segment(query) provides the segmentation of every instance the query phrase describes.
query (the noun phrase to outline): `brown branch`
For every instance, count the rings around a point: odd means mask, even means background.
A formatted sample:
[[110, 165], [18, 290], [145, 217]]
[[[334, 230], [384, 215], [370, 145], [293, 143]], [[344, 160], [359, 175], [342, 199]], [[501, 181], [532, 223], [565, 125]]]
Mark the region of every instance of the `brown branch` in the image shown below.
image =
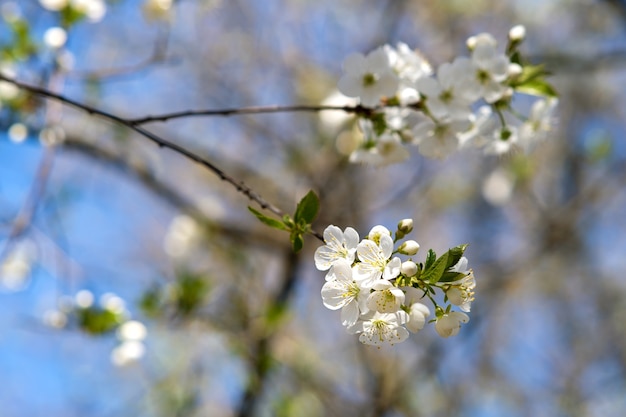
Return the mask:
[[359, 114], [370, 114], [374, 109], [367, 108], [360, 106], [306, 105], [288, 105], [284, 106], [276, 105], [268, 106], [257, 106], [234, 108], [207, 110], [190, 110], [134, 119], [128, 119], [128, 122], [136, 126], [143, 124], [154, 122], [163, 122], [174, 119], [179, 118], [203, 116], [225, 116], [255, 114], [301, 112], [341, 111], [348, 113]]
[[[145, 137], [160, 147], [169, 149], [203, 166], [215, 174], [222, 180], [234, 186], [236, 190], [258, 204], [262, 209], [270, 211], [280, 217], [284, 216], [284, 212], [279, 208], [265, 200], [256, 192], [244, 183], [230, 176], [210, 161], [177, 144], [167, 140], [143, 128], [136, 125], [130, 120], [126, 119], [74, 100], [40, 87], [27, 84], [6, 76], [0, 73], [0, 80], [10, 83], [25, 91], [63, 103], [67, 105], [84, 111], [91, 115], [99, 116], [110, 121], [126, 127], [136, 132]], [[312, 230], [311, 234], [323, 242], [322, 234]]]

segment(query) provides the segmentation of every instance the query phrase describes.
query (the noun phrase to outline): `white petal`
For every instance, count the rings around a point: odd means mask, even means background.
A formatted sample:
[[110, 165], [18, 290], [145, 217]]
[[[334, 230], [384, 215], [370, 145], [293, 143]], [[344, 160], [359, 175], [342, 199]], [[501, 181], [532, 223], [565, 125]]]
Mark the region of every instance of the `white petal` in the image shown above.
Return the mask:
[[372, 72], [381, 73], [390, 70], [390, 62], [388, 54], [386, 50], [382, 46], [369, 53], [366, 58], [367, 70]]
[[336, 281], [331, 281], [325, 283], [321, 290], [321, 294], [323, 301], [325, 307], [332, 310], [336, 310], [344, 306], [349, 300], [342, 295], [346, 292], [345, 286], [340, 283]]
[[382, 254], [385, 259], [389, 258], [393, 252], [393, 247], [394, 245], [392, 237], [388, 235], [383, 234], [385, 235], [381, 235], [380, 240], [380, 247], [382, 250]]
[[442, 92], [442, 88], [438, 81], [430, 77], [426, 77], [416, 80], [416, 86], [419, 92], [424, 95], [428, 97], [435, 97], [439, 96]]
[[342, 76], [338, 82], [338, 88], [340, 92], [349, 97], [360, 97], [363, 92], [363, 86], [361, 78], [346, 74]]
[[349, 327], [353, 326], [357, 322], [359, 315], [359, 311], [358, 304], [354, 301], [345, 305], [341, 311], [341, 317], [342, 325]]

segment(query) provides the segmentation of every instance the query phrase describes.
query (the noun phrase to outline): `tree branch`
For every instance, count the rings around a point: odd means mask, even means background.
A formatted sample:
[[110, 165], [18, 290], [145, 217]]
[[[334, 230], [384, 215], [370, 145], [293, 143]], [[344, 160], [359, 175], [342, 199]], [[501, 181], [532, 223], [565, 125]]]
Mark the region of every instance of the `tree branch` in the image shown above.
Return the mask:
[[[258, 204], [262, 209], [270, 211], [280, 217], [285, 214], [282, 210], [264, 199], [256, 192], [249, 187], [242, 181], [240, 181], [230, 176], [210, 161], [175, 143], [167, 140], [135, 124], [129, 119], [123, 118], [69, 98], [40, 87], [27, 84], [6, 76], [0, 73], [0, 80], [7, 82], [33, 94], [57, 101], [67, 105], [84, 111], [91, 115], [98, 116], [120, 125], [124, 126], [138, 133], [151, 141], [161, 148], [167, 148], [203, 166], [215, 174], [222, 180], [234, 186], [236, 190]], [[317, 232], [312, 231], [312, 234], [318, 239], [323, 241], [323, 236]]]
[[134, 119], [128, 119], [128, 122], [136, 126], [143, 124], [154, 122], [163, 122], [174, 119], [179, 118], [203, 116], [224, 116], [271, 113], [304, 112], [339, 111], [356, 114], [370, 114], [374, 109], [366, 108], [359, 105], [355, 106], [310, 105], [288, 105], [284, 106], [276, 105], [268, 106], [257, 106], [234, 108], [207, 110], [190, 110], [140, 118]]

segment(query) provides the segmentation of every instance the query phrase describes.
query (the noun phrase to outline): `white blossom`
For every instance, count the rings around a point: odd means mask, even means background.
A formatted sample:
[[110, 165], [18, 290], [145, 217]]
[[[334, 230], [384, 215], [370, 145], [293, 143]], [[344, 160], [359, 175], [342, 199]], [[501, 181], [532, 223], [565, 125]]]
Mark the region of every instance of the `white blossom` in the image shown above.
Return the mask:
[[379, 104], [382, 97], [391, 97], [395, 95], [399, 84], [398, 78], [391, 67], [388, 55], [384, 48], [381, 47], [371, 52], [366, 56], [359, 53], [353, 53], [346, 58], [343, 64], [344, 74], [340, 79], [338, 83], [339, 90], [348, 97], [359, 97], [362, 105], [369, 107], [373, 107]]
[[393, 250], [393, 241], [390, 235], [382, 234], [379, 237], [380, 245], [372, 240], [366, 239], [362, 240], [357, 247], [357, 254], [360, 261], [355, 267], [355, 279], [360, 282], [364, 287], [372, 287], [376, 281], [382, 278], [387, 280], [395, 278], [399, 275], [401, 264], [400, 258], [396, 257], [390, 260]]
[[436, 319], [435, 328], [437, 332], [440, 336], [445, 338], [457, 335], [460, 329], [462, 323], [466, 323], [469, 321], [469, 317], [467, 314], [453, 311], [454, 312], [445, 313]]
[[476, 286], [474, 275], [472, 270], [467, 268], [468, 262], [466, 257], [461, 257], [458, 263], [451, 268], [450, 271], [460, 273], [465, 275], [460, 279], [450, 283], [450, 288], [446, 291], [446, 295], [451, 303], [459, 307], [463, 312], [469, 312], [471, 308], [471, 302], [474, 301], [474, 290]]
[[424, 304], [417, 302], [410, 305], [408, 314], [409, 316], [409, 321], [405, 324], [407, 329], [412, 333], [416, 333], [421, 330], [422, 330], [426, 322], [426, 318], [430, 315], [430, 311], [428, 307]]
[[437, 73], [437, 78], [426, 77], [418, 79], [416, 84], [419, 92], [427, 97], [426, 105], [431, 114], [438, 120], [467, 120], [471, 112], [470, 106], [475, 97], [471, 88], [470, 77], [472, 70], [471, 63], [466, 59], [457, 58], [453, 63], [445, 63], [439, 66]]
[[368, 318], [364, 320], [360, 320], [352, 327], [349, 330], [354, 333], [360, 333], [359, 340], [363, 343], [369, 345], [379, 346], [387, 344], [391, 345], [402, 342], [408, 338], [408, 332], [405, 328], [401, 326], [401, 323], [408, 321], [407, 315], [403, 310], [396, 313], [383, 313], [375, 312]]
[[404, 147], [400, 138], [395, 132], [385, 132], [379, 136], [373, 130], [370, 120], [360, 119], [359, 122], [365, 138], [360, 148], [355, 150], [350, 156], [350, 162], [357, 162], [368, 163], [377, 166], [381, 166], [404, 161], [410, 156], [408, 150]]
[[367, 307], [371, 310], [377, 311], [381, 313], [393, 313], [399, 310], [405, 299], [405, 295], [402, 290], [394, 286], [391, 282], [384, 280], [379, 280], [371, 287], [374, 291], [370, 293], [367, 299]]
[[360, 315], [368, 312], [368, 308], [366, 304], [369, 290], [361, 288], [357, 282], [352, 279], [352, 270], [349, 262], [344, 259], [338, 259], [332, 267], [329, 275], [333, 275], [322, 287], [321, 294], [323, 301], [325, 307], [332, 310], [342, 309], [341, 314], [341, 318], [343, 326], [353, 326], [357, 321]]
[[441, 159], [456, 151], [460, 145], [458, 134], [466, 130], [471, 126], [468, 120], [455, 120], [447, 122], [436, 123], [430, 119], [426, 119], [415, 127], [413, 131], [415, 137], [413, 142], [418, 145], [418, 149], [421, 154], [427, 157]]
[[545, 138], [551, 130], [554, 123], [554, 112], [559, 99], [553, 98], [537, 100], [533, 105], [530, 112], [529, 118], [520, 126], [518, 131], [520, 146], [526, 150], [528, 150], [537, 142]]
[[355, 229], [347, 227], [343, 233], [340, 228], [330, 224], [324, 231], [324, 241], [326, 245], [318, 247], [315, 253], [314, 258], [315, 264], [317, 269], [323, 271], [327, 270], [339, 259], [346, 259], [350, 264], [354, 262], [356, 249], [359, 242], [359, 236]]
[[[471, 64], [474, 76], [466, 81], [467, 91], [471, 91], [471, 97], [483, 97], [488, 103], [492, 103], [500, 99], [505, 94], [507, 87], [502, 83], [507, 79], [509, 67], [509, 59], [505, 54], [496, 52], [497, 43], [491, 34], [483, 33], [473, 37], [473, 44], [471, 60]], [[467, 58], [460, 58], [460, 60], [467, 60]]]

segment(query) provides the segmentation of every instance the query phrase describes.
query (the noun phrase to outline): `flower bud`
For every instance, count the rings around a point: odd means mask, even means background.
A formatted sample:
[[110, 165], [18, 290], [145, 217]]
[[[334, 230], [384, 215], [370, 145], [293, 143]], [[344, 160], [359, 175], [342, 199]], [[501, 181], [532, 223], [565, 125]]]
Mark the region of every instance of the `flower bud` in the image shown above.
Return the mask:
[[398, 224], [397, 229], [405, 235], [409, 233], [413, 230], [413, 220], [411, 219], [402, 219]]
[[475, 49], [477, 42], [477, 37], [475, 36], [470, 36], [466, 41], [466, 45], [469, 50], [472, 51]]
[[418, 269], [416, 264], [412, 261], [406, 261], [402, 263], [401, 268], [401, 273], [406, 276], [409, 277], [414, 276], [417, 272]]
[[510, 77], [516, 77], [522, 74], [523, 70], [523, 69], [519, 64], [515, 63], [510, 63], [507, 70], [507, 75]]
[[508, 34], [509, 40], [514, 43], [518, 43], [524, 40], [526, 34], [526, 30], [524, 26], [522, 25], [517, 25], [510, 29], [510, 30]]
[[407, 240], [398, 248], [398, 252], [405, 255], [415, 255], [418, 251], [420, 247], [420, 246], [416, 241], [412, 240]]

